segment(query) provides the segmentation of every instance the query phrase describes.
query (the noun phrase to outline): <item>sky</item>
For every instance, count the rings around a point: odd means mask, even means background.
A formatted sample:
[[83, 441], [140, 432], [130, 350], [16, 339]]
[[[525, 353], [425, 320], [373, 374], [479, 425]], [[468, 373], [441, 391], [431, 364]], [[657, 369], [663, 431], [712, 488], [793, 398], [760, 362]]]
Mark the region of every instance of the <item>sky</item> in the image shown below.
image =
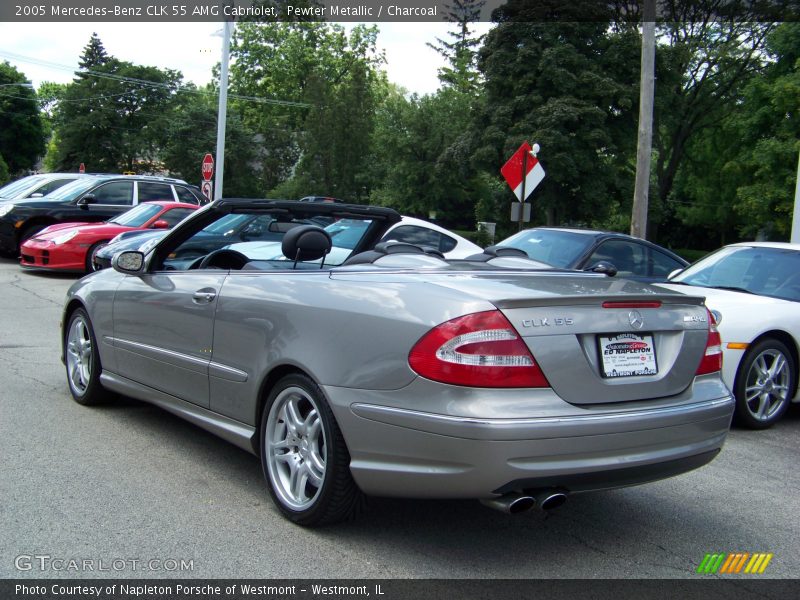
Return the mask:
[[[94, 22], [90, 23], [0, 23], [0, 61], [9, 61], [37, 87], [43, 81], [67, 83], [72, 81], [80, 57], [93, 32], [97, 33], [108, 53], [119, 59], [142, 65], [179, 70], [183, 73], [185, 81], [202, 85], [210, 81], [212, 67], [221, 60], [221, 23], [122, 23]], [[380, 23], [379, 47], [385, 51], [387, 63], [384, 67], [391, 81], [421, 95], [435, 92], [438, 87], [437, 70], [443, 63], [440, 55], [427, 46], [425, 42], [435, 42], [436, 36], [447, 40], [448, 23]], [[479, 22], [480, 34], [488, 30], [488, 24]]]

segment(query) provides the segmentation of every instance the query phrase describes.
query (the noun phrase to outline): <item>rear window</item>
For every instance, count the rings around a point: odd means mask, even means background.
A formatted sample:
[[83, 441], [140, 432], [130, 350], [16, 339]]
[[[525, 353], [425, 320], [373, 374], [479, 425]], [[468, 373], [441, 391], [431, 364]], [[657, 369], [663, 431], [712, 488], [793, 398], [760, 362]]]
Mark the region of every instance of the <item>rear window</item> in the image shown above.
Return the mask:
[[199, 204], [201, 201], [192, 191], [187, 188], [182, 186], [176, 185], [175, 190], [177, 194], [180, 201], [193, 204]]
[[109, 221], [116, 224], [129, 227], [141, 227], [149, 220], [158, 214], [163, 208], [156, 204], [141, 204], [122, 214]]
[[138, 188], [138, 202], [157, 201], [174, 201], [174, 198], [171, 186], [167, 184], [155, 183], [139, 181], [137, 184]]
[[423, 247], [429, 247], [444, 253], [451, 251], [456, 247], [457, 241], [453, 238], [431, 229], [413, 225], [403, 225], [394, 229], [384, 236], [385, 241], [395, 240]]
[[499, 246], [517, 248], [524, 251], [531, 259], [561, 268], [569, 268], [583, 255], [594, 242], [594, 237], [590, 235], [568, 231], [541, 229], [532, 229], [518, 233], [498, 244]]

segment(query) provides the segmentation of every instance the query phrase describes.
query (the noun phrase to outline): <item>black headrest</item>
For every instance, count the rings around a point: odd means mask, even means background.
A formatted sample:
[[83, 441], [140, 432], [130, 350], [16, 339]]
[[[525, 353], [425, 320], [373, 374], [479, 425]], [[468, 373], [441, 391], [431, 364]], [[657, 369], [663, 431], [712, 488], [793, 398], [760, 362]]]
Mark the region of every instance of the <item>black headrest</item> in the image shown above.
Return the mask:
[[282, 251], [285, 257], [291, 260], [302, 261], [310, 261], [319, 259], [328, 254], [332, 247], [331, 238], [327, 231], [317, 226], [311, 225], [301, 225], [291, 229], [282, 237]]

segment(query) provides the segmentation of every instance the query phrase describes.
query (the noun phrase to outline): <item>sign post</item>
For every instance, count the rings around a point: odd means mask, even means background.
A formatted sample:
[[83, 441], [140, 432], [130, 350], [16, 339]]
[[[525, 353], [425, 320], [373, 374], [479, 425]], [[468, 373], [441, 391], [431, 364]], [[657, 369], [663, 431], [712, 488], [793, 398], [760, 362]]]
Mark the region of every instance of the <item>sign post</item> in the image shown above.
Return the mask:
[[524, 203], [530, 194], [545, 177], [545, 172], [537, 157], [540, 148], [538, 144], [530, 145], [526, 140], [510, 158], [501, 169], [501, 173], [517, 198], [519, 202], [512, 205], [512, 220], [514, 215], [518, 216], [519, 227], [521, 231], [524, 221], [530, 221], [530, 207]]
[[201, 183], [201, 189], [203, 193], [209, 200], [213, 200], [213, 192], [212, 179], [214, 168], [214, 159], [212, 153], [206, 153], [202, 159], [201, 168], [201, 172], [203, 179]]

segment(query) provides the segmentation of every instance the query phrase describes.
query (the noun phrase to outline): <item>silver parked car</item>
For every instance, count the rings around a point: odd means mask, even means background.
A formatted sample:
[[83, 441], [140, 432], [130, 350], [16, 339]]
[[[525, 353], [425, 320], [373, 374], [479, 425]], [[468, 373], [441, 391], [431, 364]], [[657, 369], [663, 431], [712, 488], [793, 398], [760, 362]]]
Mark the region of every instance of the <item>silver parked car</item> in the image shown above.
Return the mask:
[[[284, 516], [306, 526], [348, 519], [359, 511], [366, 495], [424, 498], [474, 498], [508, 512], [557, 506], [571, 493], [633, 485], [675, 475], [709, 463], [721, 449], [730, 424], [734, 401], [720, 378], [721, 347], [718, 333], [702, 299], [600, 274], [538, 269], [528, 258], [494, 256], [452, 261], [408, 243], [376, 243], [401, 216], [389, 209], [333, 203], [304, 203], [261, 200], [219, 200], [191, 215], [145, 253], [135, 250], [117, 253], [110, 268], [84, 277], [69, 289], [63, 316], [63, 354], [70, 392], [79, 404], [96, 404], [115, 392], [156, 404], [260, 456], [269, 492]], [[281, 237], [282, 256], [264, 259], [230, 249], [216, 231], [231, 215], [258, 215], [257, 225]], [[317, 217], [364, 221], [360, 237], [344, 252], [324, 229], [308, 222]]]

